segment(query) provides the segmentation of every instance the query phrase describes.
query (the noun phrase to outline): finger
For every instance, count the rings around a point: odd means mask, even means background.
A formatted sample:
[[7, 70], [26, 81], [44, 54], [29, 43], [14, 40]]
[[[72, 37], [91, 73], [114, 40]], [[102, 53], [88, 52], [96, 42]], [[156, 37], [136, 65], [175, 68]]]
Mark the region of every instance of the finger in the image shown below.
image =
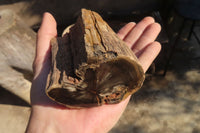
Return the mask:
[[138, 40], [133, 46], [132, 49], [135, 54], [138, 55], [141, 53], [142, 49], [146, 47], [149, 44], [153, 42], [154, 42], [161, 30], [161, 28], [160, 24], [156, 23], [153, 23], [149, 25], [145, 30], [141, 36]]
[[57, 35], [57, 28], [56, 30], [57, 25], [55, 20], [53, 16], [49, 13], [44, 13], [42, 23], [37, 35], [37, 37], [36, 56], [40, 57], [44, 57], [45, 54], [49, 48], [50, 44], [50, 40]]
[[130, 31], [128, 35], [124, 38], [124, 40], [130, 48], [131, 48], [133, 44], [137, 41], [142, 34], [146, 28], [147, 27], [151, 24], [154, 23], [154, 19], [151, 17], [146, 17], [136, 25], [132, 30], [133, 31]]
[[49, 13], [44, 13], [42, 23], [37, 35], [36, 53], [36, 56], [33, 65], [34, 72], [39, 71], [40, 71], [41, 65], [44, 61], [45, 59], [49, 54], [50, 45], [50, 41], [52, 38], [57, 36], [57, 25], [55, 20], [53, 16]]
[[130, 22], [127, 24], [119, 30], [117, 34], [119, 37], [119, 38], [123, 40], [125, 37], [125, 35], [126, 37], [128, 33], [133, 29], [136, 24], [135, 22]]
[[149, 67], [152, 63], [153, 61], [159, 53], [161, 49], [161, 46], [159, 42], [153, 42], [151, 43], [147, 46], [146, 47], [143, 51], [139, 57], [139, 60], [145, 72], [146, 72]]

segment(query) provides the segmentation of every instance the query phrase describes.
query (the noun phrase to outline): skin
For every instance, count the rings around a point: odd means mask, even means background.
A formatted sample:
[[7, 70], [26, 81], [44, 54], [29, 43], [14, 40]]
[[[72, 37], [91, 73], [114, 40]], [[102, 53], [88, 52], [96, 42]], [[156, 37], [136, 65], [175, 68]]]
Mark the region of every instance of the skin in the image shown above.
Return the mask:
[[[37, 35], [36, 54], [35, 59], [33, 65], [34, 74], [34, 78], [32, 82], [31, 95], [31, 99], [32, 109], [30, 118], [28, 126], [26, 132], [29, 133], [80, 133], [105, 133], [109, 131], [117, 122], [124, 111], [129, 101], [130, 97], [123, 101], [118, 104], [110, 105], [105, 105], [98, 107], [89, 108], [81, 109], [69, 109], [55, 103], [48, 98], [45, 94], [45, 87], [47, 75], [49, 71], [51, 63], [50, 39], [57, 36], [57, 25], [55, 20], [53, 16], [48, 13], [44, 13], [43, 20], [40, 28]], [[131, 48], [138, 58], [145, 72], [151, 64], [158, 54], [161, 48], [160, 43], [155, 41], [161, 29], [160, 25], [154, 21], [154, 19], [150, 17], [146, 17], [138, 23], [131, 22], [126, 25], [117, 33], [120, 38]]]

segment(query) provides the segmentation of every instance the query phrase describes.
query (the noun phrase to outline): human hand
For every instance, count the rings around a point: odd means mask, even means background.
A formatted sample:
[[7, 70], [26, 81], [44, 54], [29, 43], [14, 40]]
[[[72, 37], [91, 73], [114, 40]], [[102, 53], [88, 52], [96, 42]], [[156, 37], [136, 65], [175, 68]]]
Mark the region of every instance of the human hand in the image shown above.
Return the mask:
[[[105, 105], [97, 107], [78, 109], [69, 109], [55, 103], [48, 98], [45, 93], [45, 88], [47, 76], [49, 72], [51, 63], [50, 41], [52, 37], [57, 37], [56, 22], [52, 15], [48, 13], [44, 13], [42, 24], [37, 36], [36, 55], [35, 60], [33, 64], [34, 74], [34, 78], [32, 83], [31, 94], [31, 98], [32, 110], [28, 127], [26, 132], [31, 133], [55, 133], [59, 132], [63, 133], [67, 132], [72, 133], [102, 133], [107, 132], [113, 127], [120, 117], [125, 109], [129, 101], [130, 96], [125, 100], [117, 104], [109, 105]], [[159, 24], [155, 23], [153, 18], [147, 17], [137, 24], [131, 22], [126, 25], [118, 32], [118, 36], [125, 41], [127, 45], [131, 48], [138, 58], [145, 72], [158, 54], [161, 48], [160, 44], [157, 42], [155, 40], [161, 29]]]

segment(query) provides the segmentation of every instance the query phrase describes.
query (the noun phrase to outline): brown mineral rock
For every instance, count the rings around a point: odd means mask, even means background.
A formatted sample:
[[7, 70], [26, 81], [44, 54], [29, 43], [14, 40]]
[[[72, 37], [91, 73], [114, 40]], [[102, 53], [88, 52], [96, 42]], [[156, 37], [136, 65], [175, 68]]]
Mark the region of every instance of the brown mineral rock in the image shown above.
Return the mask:
[[101, 17], [100, 15], [95, 12], [86, 9], [82, 9], [81, 14], [78, 18], [77, 21], [63, 37], [54, 38], [51, 42], [52, 48], [51, 47], [52, 55], [52, 64], [50, 72], [48, 76], [46, 88], [46, 94], [53, 100], [57, 102], [70, 108], [78, 108], [98, 106], [105, 104], [113, 104], [118, 103], [126, 98], [135, 92], [141, 87], [145, 77], [143, 70], [137, 59], [137, 58], [134, 54], [118, 36], [114, 32], [109, 26]]

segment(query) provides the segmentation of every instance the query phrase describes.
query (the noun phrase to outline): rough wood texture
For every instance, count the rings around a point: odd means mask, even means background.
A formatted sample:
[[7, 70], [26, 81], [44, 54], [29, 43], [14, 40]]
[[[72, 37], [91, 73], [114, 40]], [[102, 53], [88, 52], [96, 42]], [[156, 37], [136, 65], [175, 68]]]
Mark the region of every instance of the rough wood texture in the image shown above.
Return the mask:
[[35, 47], [36, 33], [27, 26], [13, 11], [9, 10], [0, 10], [0, 86], [1, 86], [12, 93], [18, 96], [27, 102], [30, 103], [30, 91], [32, 76], [32, 64], [34, 57], [35, 51]]
[[130, 95], [137, 91], [141, 86], [144, 80], [144, 73], [142, 68], [133, 52], [129, 49], [123, 41], [119, 39], [117, 35], [113, 31], [101, 17], [95, 12], [86, 9], [82, 9], [81, 14], [78, 19], [74, 26], [70, 27], [70, 32], [65, 34], [64, 37], [52, 39], [51, 46], [52, 44], [52, 68], [47, 80], [46, 92], [49, 97], [55, 101], [68, 107], [72, 108], [76, 108], [98, 106], [104, 104], [111, 104], [118, 103], [126, 98]]

